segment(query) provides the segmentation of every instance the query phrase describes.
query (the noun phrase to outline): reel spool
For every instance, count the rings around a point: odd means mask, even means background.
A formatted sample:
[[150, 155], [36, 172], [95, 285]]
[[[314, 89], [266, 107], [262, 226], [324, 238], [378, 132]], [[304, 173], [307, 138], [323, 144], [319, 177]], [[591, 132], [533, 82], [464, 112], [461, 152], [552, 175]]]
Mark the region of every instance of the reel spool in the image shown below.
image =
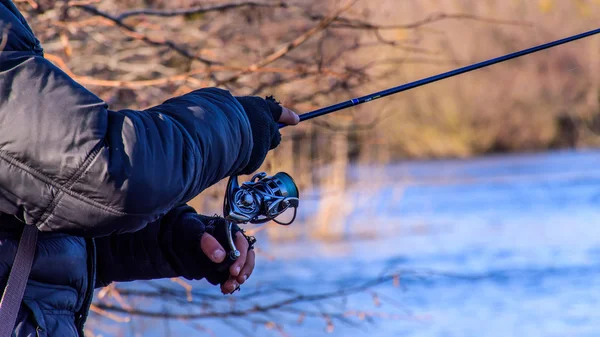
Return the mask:
[[[284, 172], [280, 172], [272, 176], [268, 176], [264, 171], [254, 175], [249, 182], [245, 182], [240, 187], [237, 176], [231, 176], [228, 182], [224, 199], [223, 212], [224, 216], [227, 221], [227, 229], [228, 242], [231, 250], [229, 255], [230, 259], [234, 261], [240, 256], [240, 252], [236, 248], [232, 235], [232, 224], [243, 224], [248, 223], [259, 224], [267, 222], [271, 220], [281, 225], [290, 225], [295, 220], [299, 203], [299, 191], [292, 177], [288, 174]], [[279, 221], [275, 219], [288, 210], [289, 208], [293, 208], [293, 216], [291, 220], [286, 222]]]

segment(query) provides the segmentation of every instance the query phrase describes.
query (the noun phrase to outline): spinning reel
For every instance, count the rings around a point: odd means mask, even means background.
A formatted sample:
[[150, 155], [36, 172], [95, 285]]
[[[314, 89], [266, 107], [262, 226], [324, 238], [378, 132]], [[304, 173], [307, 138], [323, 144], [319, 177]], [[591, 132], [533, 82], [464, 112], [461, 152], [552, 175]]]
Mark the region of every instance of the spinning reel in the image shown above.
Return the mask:
[[[281, 225], [289, 225], [295, 220], [299, 203], [299, 191], [292, 177], [288, 174], [284, 172], [279, 172], [273, 176], [269, 176], [264, 172], [260, 172], [252, 177], [250, 181], [239, 185], [237, 176], [231, 176], [228, 182], [224, 199], [223, 212], [224, 216], [227, 221], [226, 231], [230, 248], [229, 259], [235, 261], [240, 255], [240, 251], [236, 248], [232, 234], [232, 228], [233, 224], [243, 224], [248, 223], [259, 224], [267, 222], [272, 220]], [[280, 215], [290, 208], [293, 208], [293, 215], [291, 220], [284, 222], [277, 220]]]

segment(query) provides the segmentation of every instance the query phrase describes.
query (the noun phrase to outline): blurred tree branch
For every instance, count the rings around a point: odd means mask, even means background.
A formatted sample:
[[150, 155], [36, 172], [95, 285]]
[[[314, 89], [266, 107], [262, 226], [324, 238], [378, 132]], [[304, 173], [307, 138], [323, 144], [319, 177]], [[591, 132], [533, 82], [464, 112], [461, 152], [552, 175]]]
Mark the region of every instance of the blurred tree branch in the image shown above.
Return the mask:
[[[246, 67], [224, 66], [212, 65], [208, 67], [200, 69], [195, 69], [185, 73], [171, 76], [149, 80], [130, 81], [122, 80], [102, 80], [91, 77], [77, 75], [73, 73], [62, 58], [56, 55], [47, 53], [45, 57], [54, 63], [74, 79], [82, 84], [94, 86], [122, 88], [138, 88], [152, 86], [158, 86], [178, 82], [184, 82], [193, 79], [193, 75], [206, 74], [212, 72], [236, 70], [246, 70]], [[253, 69], [250, 73], [279, 73], [283, 74], [314, 75], [318, 74], [334, 76], [341, 78], [345, 76], [343, 73], [327, 69], [315, 70], [303, 69], [301, 66], [296, 69], [274, 68], [263, 68]]]
[[198, 60], [205, 64], [210, 65], [217, 62], [210, 61], [192, 53], [183, 47], [179, 46], [175, 42], [165, 39], [156, 39], [149, 37], [146, 35], [138, 32], [134, 26], [125, 23], [120, 16], [116, 17], [98, 9], [96, 7], [89, 5], [72, 5], [73, 8], [79, 8], [94, 15], [96, 15], [106, 19], [112, 22], [117, 26], [127, 31], [131, 37], [135, 38], [155, 46], [165, 46], [190, 59]]
[[[212, 5], [197, 6], [184, 9], [161, 10], [145, 8], [129, 10], [116, 15], [114, 18], [118, 20], [124, 20], [130, 17], [139, 16], [141, 15], [146, 16], [169, 17], [175, 16], [201, 14], [211, 12], [220, 12], [232, 9], [236, 9], [242, 7], [274, 7], [287, 8], [288, 6], [284, 1], [270, 3], [250, 1], [243, 1], [239, 2], [235, 2]], [[82, 5], [76, 5], [74, 6], [84, 8], [90, 6]]]
[[[347, 297], [387, 283], [393, 282], [393, 286], [398, 287], [397, 280], [400, 274], [396, 273], [382, 276], [362, 284], [316, 294], [303, 294], [293, 289], [267, 288], [254, 291], [247, 294], [239, 294], [235, 298], [213, 295], [187, 289], [183, 292], [169, 287], [158, 285], [154, 282], [147, 282], [157, 290], [118, 289], [115, 285], [99, 297], [103, 302], [94, 304], [93, 311], [111, 320], [119, 322], [126, 322], [133, 316], [189, 321], [213, 318], [227, 319], [235, 317], [237, 321], [244, 319], [252, 323], [263, 325], [268, 328], [277, 325], [282, 332], [286, 325], [291, 323], [286, 314], [293, 314], [297, 319], [302, 321], [307, 317], [320, 318], [326, 321], [327, 329], [332, 329], [337, 321], [357, 328], [359, 322], [367, 317], [377, 317], [387, 319], [406, 319], [413, 315], [403, 307], [404, 314], [373, 312], [365, 310], [350, 309], [343, 305], [334, 305], [333, 300]], [[174, 301], [178, 303], [179, 312], [163, 311], [155, 311], [138, 308], [133, 308], [123, 304], [123, 300], [118, 298], [117, 305], [107, 301], [116, 295], [131, 299], [137, 298], [144, 299], [158, 299], [169, 302]], [[196, 313], [183, 313], [191, 307], [196, 307], [202, 310]], [[323, 309], [322, 301], [329, 301], [329, 307], [333, 306], [338, 309]], [[236, 304], [235, 308], [226, 309], [232, 299]], [[311, 304], [318, 310], [314, 311], [301, 304]], [[266, 315], [270, 316], [270, 321], [259, 318]], [[376, 306], [381, 306], [380, 299], [376, 299]], [[121, 316], [117, 314], [125, 314], [128, 316]]]
[[352, 0], [338, 10], [332, 15], [324, 18], [314, 27], [300, 35], [280, 49], [257, 62], [247, 67], [247, 69], [231, 77], [224, 81], [219, 82], [218, 85], [224, 85], [237, 80], [242, 76], [247, 74], [255, 70], [263, 67], [279, 59], [308, 40], [311, 37], [317, 33], [325, 29], [341, 14], [355, 4], [359, 0]]
[[[405, 24], [385, 25], [380, 25], [357, 19], [341, 18], [337, 18], [331, 28], [365, 29], [374, 30], [415, 29], [425, 25], [445, 20], [454, 19], [479, 21], [487, 23], [506, 25], [524, 26], [533, 27], [535, 23], [518, 20], [507, 20], [491, 18], [472, 14], [462, 13], [432, 13], [425, 18], [420, 20]], [[320, 18], [320, 15], [312, 15], [313, 18]]]

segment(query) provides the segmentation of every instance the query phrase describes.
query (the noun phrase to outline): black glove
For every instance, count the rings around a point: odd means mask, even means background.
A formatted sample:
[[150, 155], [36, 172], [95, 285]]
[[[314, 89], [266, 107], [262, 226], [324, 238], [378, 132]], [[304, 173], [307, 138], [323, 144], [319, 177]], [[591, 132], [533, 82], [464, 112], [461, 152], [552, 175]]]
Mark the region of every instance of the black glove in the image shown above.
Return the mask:
[[269, 150], [276, 148], [279, 144], [281, 140], [281, 135], [279, 131], [278, 121], [282, 113], [282, 106], [271, 96], [265, 99], [255, 96], [235, 97], [244, 109], [249, 120], [252, 129], [253, 143], [254, 143], [249, 163], [238, 173], [245, 174], [249, 174], [257, 170], [262, 164]]
[[[184, 208], [175, 218], [171, 219], [169, 238], [169, 250], [172, 250], [171, 264], [178, 274], [187, 279], [192, 280], [196, 280], [204, 278], [213, 285], [223, 284], [230, 277], [229, 268], [233, 263], [229, 258], [230, 249], [227, 238], [226, 231], [227, 222], [224, 218], [216, 216], [211, 217], [198, 214], [189, 206]], [[212, 235], [219, 242], [226, 252], [226, 256], [224, 262], [218, 264], [211, 261], [204, 253], [201, 248], [201, 237], [206, 233]], [[232, 227], [232, 234], [234, 238], [237, 232], [242, 230], [235, 224]]]

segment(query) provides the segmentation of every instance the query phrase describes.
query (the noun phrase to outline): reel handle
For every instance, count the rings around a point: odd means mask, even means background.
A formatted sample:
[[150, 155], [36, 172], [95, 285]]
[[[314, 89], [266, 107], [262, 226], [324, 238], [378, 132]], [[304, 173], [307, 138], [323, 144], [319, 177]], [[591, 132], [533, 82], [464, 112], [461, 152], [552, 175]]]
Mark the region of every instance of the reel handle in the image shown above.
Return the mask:
[[241, 256], [241, 252], [237, 248], [233, 239], [233, 235], [232, 230], [233, 223], [231, 221], [227, 221], [226, 230], [226, 234], [228, 243], [230, 250], [222, 263], [221, 262], [217, 268], [217, 272], [223, 272], [227, 271], [232, 264]]

